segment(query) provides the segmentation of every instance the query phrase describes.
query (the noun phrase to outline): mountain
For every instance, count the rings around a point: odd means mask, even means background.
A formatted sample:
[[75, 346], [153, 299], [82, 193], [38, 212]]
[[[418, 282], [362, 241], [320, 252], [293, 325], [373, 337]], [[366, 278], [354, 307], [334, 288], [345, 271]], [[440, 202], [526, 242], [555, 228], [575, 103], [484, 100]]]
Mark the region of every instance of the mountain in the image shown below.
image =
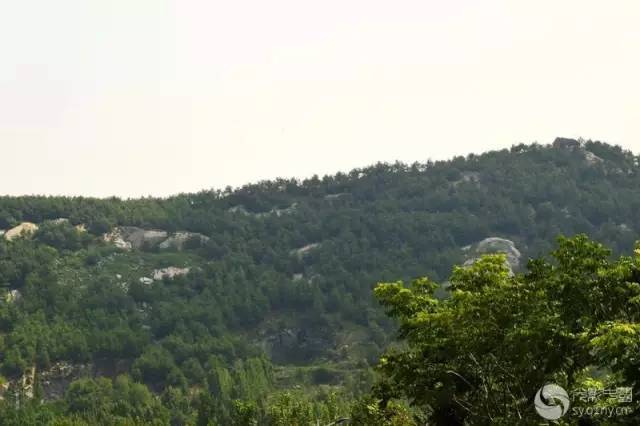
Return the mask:
[[[454, 264], [473, 263], [474, 258], [486, 252], [506, 251], [514, 273], [525, 269], [527, 259], [550, 251], [557, 236], [584, 233], [608, 245], [617, 253], [631, 250], [640, 229], [640, 159], [629, 151], [599, 142], [559, 138], [552, 145], [517, 145], [508, 149], [435, 162], [383, 164], [308, 180], [280, 179], [245, 186], [169, 197], [124, 200], [77, 197], [0, 197], [0, 343], [1, 393], [3, 399], [65, 401], [65, 414], [82, 413], [87, 407], [78, 395], [94, 394], [109, 383], [85, 378], [119, 378], [114, 384], [148, 395], [149, 418], [163, 417], [179, 425], [194, 420], [193, 395], [208, 392], [219, 403], [217, 417], [224, 419], [235, 399], [262, 400], [278, 390], [297, 389], [318, 401], [334, 390], [349, 399], [366, 391], [372, 382], [371, 367], [392, 338], [395, 327], [371, 296], [375, 283], [425, 276], [444, 284]], [[187, 405], [178, 407], [168, 402], [173, 391]]]

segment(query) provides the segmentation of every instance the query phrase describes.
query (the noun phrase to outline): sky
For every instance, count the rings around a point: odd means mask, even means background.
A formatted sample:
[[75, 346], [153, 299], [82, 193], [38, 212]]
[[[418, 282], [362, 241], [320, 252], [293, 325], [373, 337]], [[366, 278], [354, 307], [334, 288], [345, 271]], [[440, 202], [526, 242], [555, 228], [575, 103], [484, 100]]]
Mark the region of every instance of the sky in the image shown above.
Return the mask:
[[550, 143], [557, 135], [607, 141], [640, 154], [640, 3], [636, 0], [535, 0], [380, 1], [374, 0], [233, 0], [0, 0], [0, 195], [40, 194], [137, 197], [161, 196], [243, 184], [269, 178], [320, 176], [385, 161], [421, 162], [533, 142]]

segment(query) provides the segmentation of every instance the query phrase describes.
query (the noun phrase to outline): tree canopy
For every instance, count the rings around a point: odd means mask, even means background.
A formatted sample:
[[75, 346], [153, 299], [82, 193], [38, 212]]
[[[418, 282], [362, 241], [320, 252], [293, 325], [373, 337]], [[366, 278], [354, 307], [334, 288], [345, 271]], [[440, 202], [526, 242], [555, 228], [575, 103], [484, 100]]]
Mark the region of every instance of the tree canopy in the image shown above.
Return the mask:
[[[451, 278], [450, 297], [441, 300], [433, 295], [437, 285], [427, 278], [415, 279], [407, 287], [401, 282], [378, 284], [375, 294], [390, 315], [400, 322], [399, 336], [406, 344], [390, 350], [382, 356], [378, 367], [385, 380], [378, 385], [376, 393], [382, 402], [392, 398], [406, 398], [434, 424], [497, 424], [534, 423], [540, 419], [533, 409], [533, 398], [539, 388], [546, 383], [556, 383], [572, 393], [585, 388], [625, 388], [637, 385], [639, 366], [638, 356], [640, 305], [640, 248], [630, 257], [610, 258], [611, 251], [582, 235], [572, 238], [562, 237], [549, 259], [543, 258], [530, 261], [526, 273], [510, 276], [502, 255], [487, 255], [469, 267], [455, 267]], [[628, 404], [631, 411], [622, 420], [630, 424], [640, 419], [637, 401]], [[633, 395], [635, 401], [639, 395], [637, 388]]]
[[[436, 162], [379, 164], [329, 176], [265, 181], [239, 187], [162, 198], [0, 197], [0, 371], [0, 424], [78, 424], [158, 421], [164, 424], [261, 424], [316, 421], [330, 423], [347, 416], [357, 424], [406, 424], [431, 422], [532, 420], [531, 389], [551, 379], [571, 390], [586, 382], [607, 386], [633, 386], [636, 370], [636, 257], [616, 257], [632, 251], [640, 229], [640, 165], [635, 154], [597, 141], [561, 141], [549, 146], [534, 144]], [[479, 242], [497, 237], [508, 240], [523, 258], [514, 276], [497, 254], [459, 268]], [[564, 239], [554, 251], [555, 236], [583, 234], [604, 246], [583, 237]], [[15, 235], [15, 227], [25, 223], [34, 232]], [[127, 231], [139, 240], [115, 243]], [[392, 342], [397, 325], [401, 325], [401, 342]], [[373, 293], [376, 282], [401, 281], [381, 286]], [[551, 251], [551, 256], [524, 264]]]

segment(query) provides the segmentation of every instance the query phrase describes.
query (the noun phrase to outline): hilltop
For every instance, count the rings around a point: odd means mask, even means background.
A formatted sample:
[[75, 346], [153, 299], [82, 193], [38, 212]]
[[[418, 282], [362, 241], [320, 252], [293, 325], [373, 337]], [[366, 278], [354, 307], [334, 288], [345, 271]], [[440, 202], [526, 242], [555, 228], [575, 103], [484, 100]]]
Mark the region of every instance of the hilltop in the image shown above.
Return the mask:
[[470, 264], [482, 253], [505, 251], [513, 273], [525, 270], [527, 259], [549, 251], [558, 235], [584, 233], [618, 251], [630, 251], [640, 229], [640, 167], [635, 154], [605, 143], [558, 138], [552, 145], [517, 145], [504, 150], [434, 162], [381, 164], [331, 176], [265, 181], [235, 189], [211, 190], [165, 198], [117, 199], [46, 197], [0, 197], [0, 299], [0, 366], [8, 389], [22, 388], [49, 400], [60, 399], [73, 379], [127, 374], [159, 394], [171, 387], [194, 390], [207, 388], [223, 402], [238, 398], [261, 398], [277, 389], [302, 388], [311, 395], [328, 388], [356, 396], [371, 384], [370, 367], [389, 343], [394, 327], [371, 296], [375, 283], [427, 276], [440, 283], [447, 282], [453, 264]]

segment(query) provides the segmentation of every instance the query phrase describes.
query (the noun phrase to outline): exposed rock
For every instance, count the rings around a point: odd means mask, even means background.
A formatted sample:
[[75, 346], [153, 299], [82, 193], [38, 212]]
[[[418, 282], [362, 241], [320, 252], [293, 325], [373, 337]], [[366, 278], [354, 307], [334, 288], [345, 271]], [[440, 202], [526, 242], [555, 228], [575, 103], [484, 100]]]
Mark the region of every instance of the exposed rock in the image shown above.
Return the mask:
[[247, 211], [245, 207], [242, 205], [236, 205], [238, 206], [234, 206], [228, 209], [229, 212], [234, 213], [240, 213], [246, 216], [252, 215], [251, 214], [251, 213]]
[[266, 353], [270, 355], [275, 362], [284, 363], [290, 362], [293, 359], [298, 359], [305, 358], [309, 361], [314, 357], [319, 357], [326, 354], [333, 345], [330, 337], [321, 332], [315, 330], [303, 328], [284, 328], [277, 330], [270, 330], [263, 334], [262, 337], [258, 343]]
[[277, 208], [272, 209], [269, 213], [262, 213], [260, 217], [265, 217], [263, 216], [273, 214], [279, 217], [286, 214], [292, 214], [296, 210], [298, 206], [298, 202], [295, 202], [288, 207], [283, 209], [275, 209]]
[[297, 209], [299, 203], [295, 202], [290, 206], [283, 209], [274, 208], [267, 212], [254, 213], [250, 212], [242, 205], [234, 206], [228, 209], [229, 212], [234, 213], [238, 213], [242, 214], [246, 216], [253, 216], [257, 218], [262, 218], [274, 215], [278, 217], [288, 214], [294, 213]]
[[471, 171], [463, 171], [465, 172], [461, 172], [461, 177], [460, 179], [453, 182], [451, 184], [455, 187], [463, 183], [476, 183], [480, 182], [480, 174], [479, 172]]
[[310, 285], [317, 281], [321, 276], [317, 274], [313, 274], [310, 276], [305, 277], [305, 275], [301, 273], [297, 273], [292, 275], [292, 281], [298, 283], [305, 283]]
[[141, 277], [139, 280], [139, 282], [145, 285], [149, 285], [153, 284], [154, 280], [152, 278], [146, 277]]
[[597, 163], [602, 163], [604, 160], [593, 153], [589, 151], [585, 150], [584, 151], [584, 155], [586, 162], [590, 165], [599, 164]]
[[125, 249], [140, 249], [144, 247], [152, 247], [157, 245], [168, 238], [168, 232], [161, 230], [146, 230], [141, 228], [129, 226], [123, 226], [112, 229], [114, 230], [110, 234], [105, 234], [104, 239], [115, 244], [117, 247]]
[[350, 194], [346, 192], [341, 192], [343, 193], [329, 194], [325, 195], [324, 198], [326, 200], [334, 200], [348, 196]]
[[6, 398], [4, 396], [7, 391], [9, 388], [11, 383], [7, 381], [5, 382], [1, 382], [0, 380], [0, 401], [2, 401]]
[[580, 141], [574, 139], [566, 138], [562, 138], [560, 137], [555, 139], [553, 143], [553, 147], [565, 149], [570, 151], [577, 152], [581, 153], [584, 157], [585, 161], [590, 165], [594, 165], [603, 162], [604, 160], [593, 153], [587, 150]]
[[58, 219], [53, 219], [49, 221], [52, 223], [58, 225], [62, 224], [69, 223], [69, 219], [67, 218], [56, 218]]
[[21, 387], [23, 395], [28, 399], [32, 399], [34, 396], [34, 389], [36, 374], [36, 368], [35, 363], [31, 368], [25, 371], [21, 379]]
[[15, 289], [8, 291], [5, 297], [5, 301], [10, 304], [15, 302], [21, 299], [22, 296], [19, 290]]
[[151, 229], [147, 230], [133, 226], [122, 226], [115, 229], [123, 240], [130, 244], [132, 249], [140, 249], [146, 246], [150, 247], [154, 246], [167, 239], [169, 235], [166, 231]]
[[187, 242], [196, 241], [199, 245], [203, 245], [211, 239], [206, 236], [199, 233], [185, 232], [177, 232], [162, 242], [159, 246], [160, 249], [170, 249], [183, 250]]
[[290, 253], [291, 255], [295, 255], [301, 258], [307, 255], [308, 253], [317, 248], [320, 247], [321, 243], [312, 243], [297, 249], [292, 250]]
[[465, 267], [471, 265], [477, 261], [479, 257], [485, 254], [500, 253], [506, 254], [506, 261], [512, 273], [518, 269], [520, 265], [521, 254], [512, 241], [507, 239], [496, 237], [489, 237], [475, 244], [473, 244], [471, 248], [467, 250], [469, 258], [464, 263]]
[[185, 248], [185, 244], [190, 241], [196, 240], [199, 245], [206, 243], [210, 238], [199, 233], [183, 232], [178, 232], [170, 236], [168, 232], [163, 230], [145, 229], [129, 226], [115, 227], [110, 233], [102, 235], [104, 240], [113, 244], [117, 247], [125, 250], [149, 248], [159, 247], [161, 249], [167, 249], [171, 248], [181, 250]]
[[321, 275], [317, 274], [314, 274], [310, 276], [308, 280], [308, 283], [312, 284], [317, 281], [317, 280], [321, 278]]
[[42, 391], [41, 397], [45, 401], [53, 401], [62, 399], [71, 383], [81, 378], [107, 377], [112, 379], [123, 373], [130, 371], [131, 361], [127, 360], [102, 360], [94, 363], [82, 364], [74, 364], [63, 361], [52, 364], [50, 368], [44, 370], [36, 369], [35, 365], [27, 369], [22, 377], [0, 384], [0, 400], [3, 400], [5, 395], [11, 395], [20, 394], [29, 399], [34, 398], [34, 386], [36, 381]]
[[71, 382], [83, 377], [91, 375], [91, 365], [77, 364], [72, 364], [65, 362], [57, 362], [51, 366], [48, 370], [41, 371], [38, 375], [38, 380], [42, 388], [44, 400], [58, 400], [63, 398], [65, 393]]
[[[145, 245], [154, 246], [162, 242], [167, 239], [168, 235], [167, 231], [159, 230], [144, 230], [141, 235], [136, 233], [136, 237], [140, 240], [140, 247]], [[136, 247], [135, 241], [132, 241], [132, 246]]]
[[631, 232], [632, 230], [626, 223], [622, 223], [617, 227], [623, 232]]
[[121, 232], [120, 228], [115, 228], [109, 233], [103, 234], [103, 240], [110, 243], [114, 244], [117, 248], [126, 250], [130, 250], [132, 248], [132, 244], [125, 240]]
[[4, 235], [5, 239], [10, 240], [10, 241], [22, 236], [26, 236], [31, 235], [38, 230], [38, 225], [28, 222], [24, 222], [19, 225], [5, 232]]
[[85, 224], [79, 224], [75, 226], [75, 229], [79, 232], [83, 232], [81, 233], [87, 232], [87, 229]]
[[561, 137], [557, 137], [554, 141], [552, 145], [553, 147], [571, 150], [577, 149], [581, 147], [581, 143], [578, 140], [574, 139]]
[[129, 284], [126, 282], [118, 282], [117, 284], [121, 289], [124, 293], [128, 293], [129, 291]]
[[462, 177], [461, 176], [462, 181], [467, 182], [478, 182], [480, 179], [480, 174], [479, 172], [471, 171], [465, 171], [461, 173]]
[[154, 269], [153, 275], [153, 279], [157, 281], [163, 280], [165, 278], [172, 279], [178, 276], [183, 276], [189, 273], [190, 268], [180, 268], [172, 266], [171, 267], [155, 270]]
[[6, 231], [4, 230], [0, 230], [0, 237], [4, 235]]

